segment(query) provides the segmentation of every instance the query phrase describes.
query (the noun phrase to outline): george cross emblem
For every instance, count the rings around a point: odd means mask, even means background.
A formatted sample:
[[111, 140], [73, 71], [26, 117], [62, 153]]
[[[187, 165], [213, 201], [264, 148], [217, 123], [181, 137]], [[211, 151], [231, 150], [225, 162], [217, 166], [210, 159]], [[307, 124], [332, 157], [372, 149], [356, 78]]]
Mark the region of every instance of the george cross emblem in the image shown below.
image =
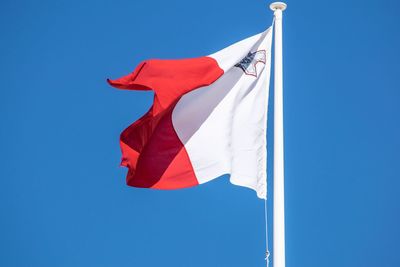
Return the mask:
[[257, 77], [258, 73], [256, 67], [257, 63], [261, 63], [265, 64], [266, 62], [266, 51], [264, 50], [258, 50], [260, 51], [253, 52], [249, 52], [246, 57], [241, 60], [240, 62], [235, 65], [235, 67], [238, 67], [242, 69], [246, 75], [249, 75]]

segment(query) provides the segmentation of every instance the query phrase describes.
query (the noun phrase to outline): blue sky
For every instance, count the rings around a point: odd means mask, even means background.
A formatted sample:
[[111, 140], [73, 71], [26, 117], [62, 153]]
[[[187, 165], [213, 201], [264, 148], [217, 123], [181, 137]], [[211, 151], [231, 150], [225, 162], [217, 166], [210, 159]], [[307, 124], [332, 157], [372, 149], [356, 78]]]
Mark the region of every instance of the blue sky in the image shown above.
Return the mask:
[[[129, 72], [142, 60], [150, 58], [181, 58], [207, 55], [267, 28], [273, 19], [267, 2], [259, 0], [250, 1], [214, 0], [192, 1], [175, 0], [165, 1], [5, 1], [0, 3], [0, 77], [2, 81], [0, 96], [0, 266], [98, 266], [177, 267], [264, 266], [264, 236], [263, 203], [251, 190], [230, 185], [226, 177], [195, 188], [176, 191], [153, 191], [125, 186], [125, 169], [120, 167], [119, 133], [147, 110], [152, 100], [151, 92], [118, 91], [108, 86], [104, 79], [119, 77]], [[400, 266], [399, 246], [400, 236], [400, 168], [400, 120], [400, 65], [399, 2], [390, 0], [381, 5], [376, 1], [287, 1], [289, 7], [284, 13], [284, 63], [287, 267], [367, 267], [371, 266], [388, 267]], [[270, 160], [268, 174], [272, 173]]]

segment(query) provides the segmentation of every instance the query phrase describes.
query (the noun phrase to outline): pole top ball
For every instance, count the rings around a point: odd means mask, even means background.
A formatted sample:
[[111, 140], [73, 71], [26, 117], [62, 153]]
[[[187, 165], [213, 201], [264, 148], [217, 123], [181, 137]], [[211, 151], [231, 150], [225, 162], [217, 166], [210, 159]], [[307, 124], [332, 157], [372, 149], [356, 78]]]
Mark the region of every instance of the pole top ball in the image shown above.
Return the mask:
[[279, 10], [284, 11], [287, 7], [287, 5], [283, 2], [275, 2], [270, 4], [270, 9], [274, 11]]

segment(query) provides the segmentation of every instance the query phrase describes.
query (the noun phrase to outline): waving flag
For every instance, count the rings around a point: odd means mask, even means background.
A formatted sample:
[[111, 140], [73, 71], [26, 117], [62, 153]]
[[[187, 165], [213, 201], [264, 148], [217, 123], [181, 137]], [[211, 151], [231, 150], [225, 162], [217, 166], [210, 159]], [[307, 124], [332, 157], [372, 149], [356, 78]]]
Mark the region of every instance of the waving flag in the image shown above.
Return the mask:
[[270, 28], [264, 32], [241, 41], [209, 56], [189, 59], [171, 60], [148, 60], [140, 63], [132, 73], [119, 79], [107, 81], [114, 87], [131, 90], [151, 90], [155, 92], [153, 104], [147, 113], [122, 132], [120, 139], [122, 154], [122, 165], [128, 167], [127, 184], [131, 186], [158, 189], [175, 189], [189, 187], [207, 182], [225, 174], [230, 174], [231, 183], [256, 190], [258, 198], [266, 198], [266, 127], [272, 32]]

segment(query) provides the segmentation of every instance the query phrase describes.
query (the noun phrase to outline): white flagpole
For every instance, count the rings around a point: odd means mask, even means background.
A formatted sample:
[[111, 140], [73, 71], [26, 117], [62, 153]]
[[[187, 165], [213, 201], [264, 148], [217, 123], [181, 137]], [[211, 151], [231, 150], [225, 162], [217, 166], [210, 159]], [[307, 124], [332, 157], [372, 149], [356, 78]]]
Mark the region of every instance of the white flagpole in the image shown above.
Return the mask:
[[274, 11], [275, 21], [274, 29], [275, 39], [274, 48], [275, 52], [274, 59], [274, 156], [273, 199], [274, 206], [273, 207], [273, 263], [274, 267], [285, 267], [285, 226], [284, 203], [284, 144], [283, 121], [283, 94], [282, 39], [282, 13], [286, 8], [286, 4], [282, 2], [275, 2], [270, 5], [270, 9]]

